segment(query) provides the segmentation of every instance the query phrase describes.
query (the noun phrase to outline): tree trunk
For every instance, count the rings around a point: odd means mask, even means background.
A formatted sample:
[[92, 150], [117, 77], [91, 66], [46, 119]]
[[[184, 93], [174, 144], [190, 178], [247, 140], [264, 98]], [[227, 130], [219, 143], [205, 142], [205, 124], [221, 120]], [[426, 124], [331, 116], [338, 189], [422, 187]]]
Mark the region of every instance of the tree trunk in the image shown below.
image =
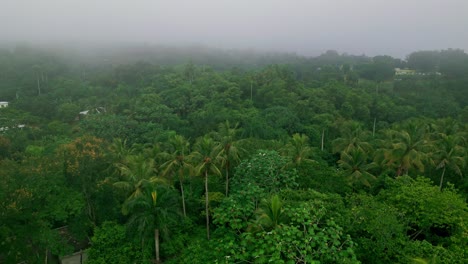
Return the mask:
[[182, 201], [183, 213], [185, 219], [186, 217], [186, 211], [185, 200], [184, 189], [183, 182], [181, 178], [179, 178], [181, 190]]
[[324, 149], [324, 128], [322, 131], [321, 146], [321, 151], [325, 150]]
[[205, 170], [205, 201], [206, 207], [205, 205], [206, 216], [206, 220], [207, 236], [208, 241], [210, 238], [209, 218], [209, 201], [208, 184], [208, 172], [209, 171]]
[[226, 169], [226, 185], [225, 196], [228, 197], [229, 187], [229, 167], [227, 164]]
[[41, 95], [41, 91], [40, 82], [39, 75], [36, 74], [37, 81], [38, 95]]
[[250, 86], [250, 98], [252, 102], [253, 100], [253, 83], [251, 79]]
[[144, 245], [144, 238], [142, 238], [141, 241], [141, 249], [142, 263], [145, 263], [146, 259], [145, 260]]
[[443, 171], [441, 177], [439, 189], [442, 190], [443, 181], [446, 168], [446, 166], [444, 166]]
[[376, 124], [376, 118], [374, 118], [373, 126], [373, 130], [372, 134], [373, 138], [375, 136]]
[[94, 209], [91, 202], [91, 199], [85, 187], [84, 189], [83, 187], [82, 192], [84, 193], [85, 197], [88, 214], [89, 219], [92, 221], [93, 225], [96, 225], [96, 222]]
[[156, 259], [156, 263], [160, 263], [160, 259], [159, 246], [159, 229], [155, 229], [154, 231], [155, 241], [155, 249]]
[[398, 177], [402, 175], [402, 173], [403, 169], [401, 165], [397, 168], [396, 177]]

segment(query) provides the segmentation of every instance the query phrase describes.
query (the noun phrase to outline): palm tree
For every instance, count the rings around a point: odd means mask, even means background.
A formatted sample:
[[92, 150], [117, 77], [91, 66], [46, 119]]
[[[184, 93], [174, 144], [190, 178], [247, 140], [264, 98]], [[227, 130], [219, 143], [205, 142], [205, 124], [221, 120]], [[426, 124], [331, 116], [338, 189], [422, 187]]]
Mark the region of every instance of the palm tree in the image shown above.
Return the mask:
[[132, 156], [133, 155], [137, 152], [136, 147], [132, 145], [130, 148], [127, 143], [127, 139], [122, 140], [122, 139], [118, 138], [114, 139], [113, 139], [112, 143], [111, 143], [109, 148], [110, 150], [110, 154], [112, 162], [107, 169], [110, 175], [114, 176], [119, 174], [120, 172], [121, 171], [117, 168], [119, 167], [126, 164], [128, 157]]
[[160, 233], [162, 233], [163, 238], [168, 237], [169, 227], [177, 221], [179, 214], [178, 200], [172, 189], [163, 185], [158, 186], [153, 184], [146, 187], [140, 196], [136, 197], [128, 202], [127, 205], [130, 216], [128, 223], [129, 227], [134, 229], [139, 238], [141, 239], [142, 247], [144, 246], [145, 240], [153, 234], [154, 235], [156, 263], [160, 263], [160, 252], [159, 248], [160, 244]]
[[121, 175], [123, 179], [114, 183], [114, 186], [125, 191], [129, 193], [129, 195], [123, 205], [122, 210], [124, 214], [128, 214], [128, 203], [134, 199], [142, 195], [145, 189], [152, 184], [164, 182], [162, 179], [156, 176], [156, 172], [154, 162], [152, 159], [146, 159], [140, 155], [136, 156], [132, 155], [125, 158], [125, 162], [115, 164]]
[[218, 152], [219, 157], [222, 163], [221, 166], [225, 171], [225, 194], [227, 198], [229, 189], [229, 172], [233, 163], [238, 163], [240, 160], [240, 152], [243, 150], [237, 146], [238, 141], [235, 140], [238, 129], [238, 122], [232, 128], [228, 120], [224, 123], [220, 123], [217, 135], [219, 138], [220, 143]]
[[42, 70], [40, 65], [33, 65], [33, 67], [32, 67], [36, 77], [37, 85], [38, 95], [41, 95], [41, 87], [40, 80], [39, 76], [43, 75]]
[[371, 186], [371, 182], [377, 178], [372, 174], [369, 171], [377, 167], [375, 163], [369, 163], [367, 154], [361, 149], [352, 149], [348, 152], [341, 152], [341, 158], [338, 162], [339, 166], [344, 172], [351, 186], [359, 183], [369, 187]]
[[312, 149], [309, 145], [309, 139], [306, 135], [295, 133], [286, 145], [284, 149], [287, 155], [289, 155], [292, 159], [290, 164], [297, 167], [304, 163], [310, 163], [315, 161], [309, 158], [312, 154]]
[[253, 224], [248, 227], [248, 231], [253, 232], [264, 230], [269, 231], [274, 229], [278, 227], [282, 223], [286, 222], [288, 218], [284, 210], [283, 203], [280, 197], [276, 194], [267, 199], [263, 199], [260, 204], [260, 205], [256, 212], [257, 218]]
[[184, 177], [187, 170], [191, 170], [193, 167], [188, 161], [190, 157], [188, 156], [190, 145], [187, 139], [180, 135], [173, 135], [169, 140], [169, 149], [165, 152], [161, 153], [161, 157], [166, 161], [161, 166], [162, 170], [162, 176], [168, 176], [177, 175], [180, 185], [181, 192], [183, 213], [184, 217], [186, 217], [186, 210], [184, 188]]
[[462, 129], [458, 120], [451, 118], [446, 118], [442, 119], [437, 119], [433, 125], [433, 127], [437, 133], [443, 133], [447, 135], [454, 135], [458, 133]]
[[273, 195], [269, 200], [264, 200], [262, 201], [258, 211], [259, 215], [257, 221], [262, 227], [262, 228], [271, 230], [276, 228], [280, 223], [285, 221], [287, 217], [284, 211], [282, 199], [277, 195]]
[[349, 151], [352, 149], [361, 149], [367, 152], [372, 152], [372, 148], [371, 144], [367, 141], [369, 137], [370, 133], [368, 131], [362, 130], [360, 126], [347, 129], [342, 133], [342, 137], [336, 139], [332, 141], [333, 149], [333, 153], [338, 153], [344, 151]]
[[210, 239], [209, 218], [209, 201], [208, 178], [209, 175], [222, 175], [218, 167], [219, 161], [218, 144], [211, 137], [205, 136], [198, 139], [195, 145], [195, 151], [193, 154], [195, 158], [198, 162], [198, 166], [196, 167], [197, 175], [204, 176], [205, 192], [205, 209], [206, 217], [207, 237], [208, 241]]
[[120, 162], [124, 161], [125, 158], [135, 153], [135, 148], [127, 146], [127, 141], [125, 138], [124, 140], [120, 139], [114, 139], [111, 145], [110, 144], [110, 149], [116, 162]]
[[396, 175], [397, 177], [407, 173], [412, 168], [416, 168], [423, 173], [425, 167], [423, 162], [425, 161], [427, 157], [426, 150], [428, 141], [426, 138], [425, 127], [418, 126], [411, 123], [406, 130], [391, 130], [386, 133], [391, 137], [391, 145], [381, 151], [383, 155], [383, 164], [389, 167], [396, 166]]
[[439, 139], [437, 142], [437, 148], [434, 154], [437, 169], [442, 169], [439, 188], [442, 189], [442, 187], [446, 170], [448, 168], [453, 171], [458, 175], [462, 176], [462, 169], [465, 164], [464, 156], [464, 148], [459, 145], [462, 138], [457, 135], [448, 135], [441, 133], [439, 135]]

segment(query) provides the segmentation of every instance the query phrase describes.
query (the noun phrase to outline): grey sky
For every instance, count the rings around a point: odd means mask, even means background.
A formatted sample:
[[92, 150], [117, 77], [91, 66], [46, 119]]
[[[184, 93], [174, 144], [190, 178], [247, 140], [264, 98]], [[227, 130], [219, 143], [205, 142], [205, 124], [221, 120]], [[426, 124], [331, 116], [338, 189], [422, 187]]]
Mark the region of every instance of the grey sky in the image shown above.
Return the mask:
[[403, 57], [412, 51], [432, 49], [461, 48], [468, 52], [468, 0], [166, 0], [0, 0], [0, 42], [12, 42], [23, 41], [45, 43], [139, 43], [180, 44], [204, 44], [209, 46], [225, 48], [250, 48], [265, 50], [285, 51], [308, 55], [315, 55], [328, 49], [332, 49], [353, 54], [386, 54]]

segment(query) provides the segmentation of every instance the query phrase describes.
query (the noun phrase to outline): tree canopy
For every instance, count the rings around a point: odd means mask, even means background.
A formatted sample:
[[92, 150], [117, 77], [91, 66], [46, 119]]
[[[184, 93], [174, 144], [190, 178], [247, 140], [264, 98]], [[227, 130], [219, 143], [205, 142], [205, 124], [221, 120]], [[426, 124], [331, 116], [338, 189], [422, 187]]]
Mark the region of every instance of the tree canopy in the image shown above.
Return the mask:
[[[80, 250], [88, 252], [88, 263], [412, 263], [467, 263], [468, 145], [468, 56], [463, 50], [416, 51], [403, 60], [387, 56], [355, 56], [329, 51], [317, 57], [303, 57], [291, 54], [265, 54], [234, 52], [175, 53], [168, 50], [165, 56], [109, 53], [113, 63], [97, 58], [89, 61], [31, 47], [0, 51], [0, 101], [9, 105], [0, 109], [0, 241], [0, 263], [56, 263], [59, 258]], [[408, 74], [397, 74], [395, 68], [406, 69]]]

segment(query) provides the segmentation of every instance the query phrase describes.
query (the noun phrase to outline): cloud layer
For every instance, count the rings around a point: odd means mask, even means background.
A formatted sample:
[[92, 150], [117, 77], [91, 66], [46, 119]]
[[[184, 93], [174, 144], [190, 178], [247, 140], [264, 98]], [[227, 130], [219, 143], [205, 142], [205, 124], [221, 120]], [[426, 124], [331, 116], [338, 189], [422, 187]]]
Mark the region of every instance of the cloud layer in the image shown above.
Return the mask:
[[312, 55], [331, 49], [354, 54], [386, 54], [402, 57], [414, 50], [457, 48], [468, 49], [468, 35], [465, 31], [468, 24], [468, 1], [460, 0], [297, 0], [117, 0], [2, 0], [0, 11], [0, 42], [14, 42], [23, 41], [45, 43], [148, 43], [171, 44], [201, 44], [224, 48], [249, 48], [293, 52], [308, 55]]

